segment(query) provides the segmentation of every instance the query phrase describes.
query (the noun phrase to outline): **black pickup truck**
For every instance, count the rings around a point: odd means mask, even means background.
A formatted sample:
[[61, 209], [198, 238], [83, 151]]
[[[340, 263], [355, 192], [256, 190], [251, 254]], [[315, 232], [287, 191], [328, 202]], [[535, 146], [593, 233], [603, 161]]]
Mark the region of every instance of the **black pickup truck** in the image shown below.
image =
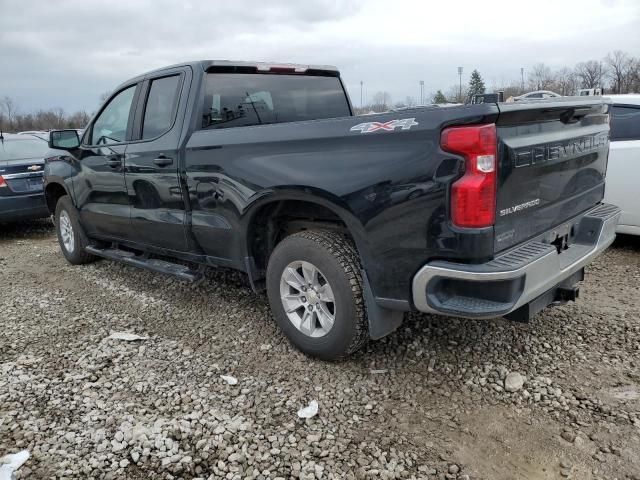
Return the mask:
[[609, 105], [597, 97], [443, 107], [433, 106], [366, 116], [355, 116], [338, 72], [334, 67], [219, 61], [202, 61], [164, 68], [136, 77], [119, 86], [90, 122], [81, 140], [73, 129], [50, 132], [50, 147], [65, 150], [45, 163], [45, 191], [48, 208], [54, 215], [61, 250], [70, 263], [79, 264], [103, 257], [196, 281], [208, 266], [222, 266], [244, 271], [254, 291], [266, 290], [275, 319], [288, 338], [302, 351], [326, 359], [338, 358], [357, 350], [368, 338], [380, 338], [397, 328], [407, 310], [479, 319], [502, 316], [523, 322], [546, 306], [576, 299], [586, 265], [613, 241], [619, 208], [602, 203], [609, 144]]

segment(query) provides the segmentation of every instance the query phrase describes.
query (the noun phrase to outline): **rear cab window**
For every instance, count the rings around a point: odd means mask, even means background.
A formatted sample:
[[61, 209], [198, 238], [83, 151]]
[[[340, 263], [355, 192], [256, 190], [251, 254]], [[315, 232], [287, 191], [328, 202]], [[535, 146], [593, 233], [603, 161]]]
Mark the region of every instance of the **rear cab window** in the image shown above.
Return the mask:
[[206, 129], [236, 127], [312, 120], [350, 116], [350, 107], [339, 77], [331, 76], [318, 76], [295, 74], [243, 73], [223, 73], [215, 72], [207, 74], [202, 127]]
[[154, 78], [151, 82], [145, 108], [142, 131], [142, 139], [151, 139], [159, 136], [167, 132], [171, 127], [173, 123], [179, 98], [180, 83], [181, 75], [174, 75], [155, 79]]
[[612, 107], [611, 122], [611, 130], [610, 135], [612, 141], [617, 141], [640, 140], [640, 106], [629, 106], [615, 105]]

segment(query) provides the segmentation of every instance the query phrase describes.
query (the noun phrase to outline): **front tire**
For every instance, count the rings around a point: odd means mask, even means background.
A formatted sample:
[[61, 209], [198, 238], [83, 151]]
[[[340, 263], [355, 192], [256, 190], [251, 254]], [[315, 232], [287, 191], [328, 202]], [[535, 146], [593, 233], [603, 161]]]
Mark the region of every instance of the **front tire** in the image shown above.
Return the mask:
[[57, 202], [54, 216], [56, 233], [60, 247], [64, 256], [68, 262], [74, 265], [85, 264], [93, 261], [97, 258], [84, 250], [89, 244], [88, 238], [79, 222], [77, 211], [68, 196], [63, 196]]
[[321, 230], [308, 230], [288, 236], [277, 245], [269, 259], [266, 282], [268, 297], [275, 320], [293, 345], [306, 354], [326, 360], [336, 360], [355, 352], [368, 340], [368, 324], [364, 305], [360, 259], [352, 242], [339, 233]]

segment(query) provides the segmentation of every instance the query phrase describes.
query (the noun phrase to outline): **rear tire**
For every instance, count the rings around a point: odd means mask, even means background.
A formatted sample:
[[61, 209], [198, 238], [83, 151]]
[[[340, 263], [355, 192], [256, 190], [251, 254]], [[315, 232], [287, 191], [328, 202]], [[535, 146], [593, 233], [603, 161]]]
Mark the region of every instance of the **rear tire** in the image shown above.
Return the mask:
[[85, 249], [89, 244], [88, 238], [79, 222], [78, 214], [71, 200], [68, 196], [63, 196], [57, 202], [55, 211], [54, 220], [56, 232], [59, 244], [63, 254], [67, 261], [74, 265], [85, 264], [96, 260], [96, 257], [86, 252]]
[[352, 242], [339, 233], [321, 230], [309, 230], [289, 235], [277, 245], [268, 261], [266, 285], [268, 296], [273, 314], [278, 325], [294, 346], [306, 354], [326, 360], [337, 360], [357, 351], [365, 344], [368, 338], [368, 324], [364, 305], [360, 259]]

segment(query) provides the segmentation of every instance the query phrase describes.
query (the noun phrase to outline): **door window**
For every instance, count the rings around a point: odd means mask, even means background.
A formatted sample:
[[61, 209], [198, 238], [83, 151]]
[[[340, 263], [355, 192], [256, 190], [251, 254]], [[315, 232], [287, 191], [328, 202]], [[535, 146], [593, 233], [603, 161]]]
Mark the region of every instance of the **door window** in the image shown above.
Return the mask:
[[94, 123], [92, 133], [91, 144], [95, 145], [119, 143], [125, 141], [130, 112], [136, 86], [135, 85], [125, 89], [116, 95], [103, 110]]
[[635, 107], [617, 106], [613, 106], [612, 110], [611, 125], [611, 140], [640, 140], [640, 108]]
[[147, 139], [158, 137], [169, 130], [173, 123], [174, 118], [179, 95], [180, 75], [175, 75], [153, 80], [151, 83], [144, 114], [142, 138]]

